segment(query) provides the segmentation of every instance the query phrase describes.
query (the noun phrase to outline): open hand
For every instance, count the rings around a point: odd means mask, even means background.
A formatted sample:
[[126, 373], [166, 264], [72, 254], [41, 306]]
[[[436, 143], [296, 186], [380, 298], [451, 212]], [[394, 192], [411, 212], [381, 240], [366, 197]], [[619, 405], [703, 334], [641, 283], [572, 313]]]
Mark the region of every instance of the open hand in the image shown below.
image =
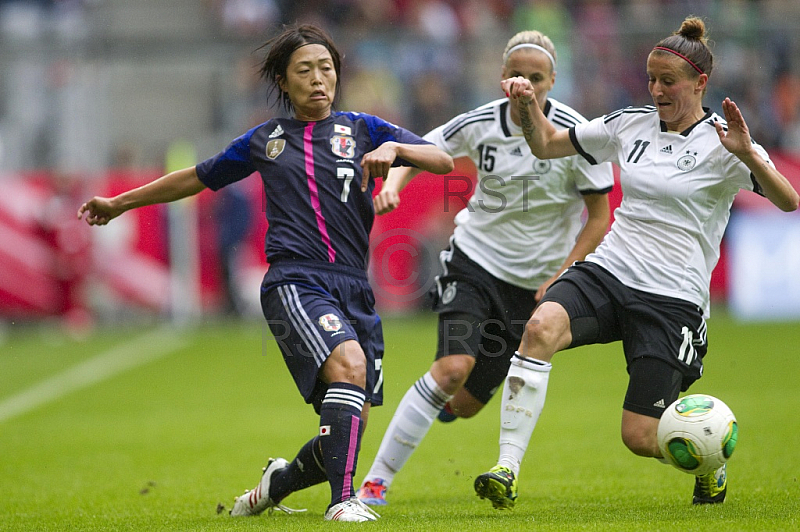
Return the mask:
[[724, 147], [730, 152], [738, 156], [742, 156], [750, 153], [753, 149], [748, 127], [737, 105], [730, 98], [726, 98], [722, 103], [722, 107], [727, 125], [727, 133], [719, 121], [714, 124], [721, 142]]

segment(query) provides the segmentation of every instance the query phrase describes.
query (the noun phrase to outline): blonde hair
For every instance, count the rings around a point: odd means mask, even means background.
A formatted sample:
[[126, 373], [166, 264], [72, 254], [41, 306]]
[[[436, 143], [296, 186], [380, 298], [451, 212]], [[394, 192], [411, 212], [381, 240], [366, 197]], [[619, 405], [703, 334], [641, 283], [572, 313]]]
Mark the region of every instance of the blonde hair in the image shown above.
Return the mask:
[[534, 45], [541, 48], [545, 51], [550, 54], [554, 69], [557, 57], [554, 45], [551, 39], [537, 30], [522, 31], [514, 35], [508, 42], [503, 53], [503, 64], [507, 62], [510, 51], [515, 47], [520, 45], [529, 44]]

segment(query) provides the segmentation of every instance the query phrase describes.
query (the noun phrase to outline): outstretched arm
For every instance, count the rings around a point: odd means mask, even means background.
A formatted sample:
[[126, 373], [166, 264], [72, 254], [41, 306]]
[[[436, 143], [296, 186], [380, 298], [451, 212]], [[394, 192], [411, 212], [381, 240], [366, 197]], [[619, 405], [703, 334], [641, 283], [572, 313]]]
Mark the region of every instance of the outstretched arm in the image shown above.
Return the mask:
[[781, 210], [788, 212], [796, 210], [800, 201], [800, 196], [787, 179], [777, 170], [768, 164], [754, 149], [747, 125], [737, 105], [729, 97], [723, 101], [722, 106], [728, 128], [727, 134], [719, 122], [715, 122], [715, 127], [723, 146], [730, 152], [735, 155], [749, 168], [768, 199]]
[[557, 130], [547, 119], [536, 101], [533, 87], [528, 79], [521, 77], [514, 77], [502, 80], [501, 85], [511, 102], [518, 107], [523, 134], [532, 152], [537, 158], [544, 159], [558, 158], [575, 155], [577, 151], [570, 140], [568, 130]]
[[86, 221], [91, 225], [105, 225], [111, 220], [129, 210], [142, 206], [175, 201], [198, 193], [207, 187], [198, 179], [195, 166], [172, 172], [138, 188], [127, 191], [111, 198], [99, 197], [94, 197], [82, 205], [77, 214], [80, 220], [86, 213]]
[[391, 141], [382, 144], [374, 150], [364, 155], [361, 162], [363, 170], [362, 191], [366, 191], [370, 176], [377, 177], [386, 177], [392, 164], [398, 157], [413, 164], [421, 170], [427, 171], [436, 174], [445, 174], [451, 172], [454, 167], [452, 157], [433, 144], [404, 144]]

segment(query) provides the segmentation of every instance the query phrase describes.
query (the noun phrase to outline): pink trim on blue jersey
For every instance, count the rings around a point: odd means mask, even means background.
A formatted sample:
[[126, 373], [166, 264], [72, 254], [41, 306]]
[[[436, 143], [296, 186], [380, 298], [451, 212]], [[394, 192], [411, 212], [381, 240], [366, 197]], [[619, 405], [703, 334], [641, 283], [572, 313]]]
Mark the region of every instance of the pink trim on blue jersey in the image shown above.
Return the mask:
[[[198, 177], [208, 188], [216, 190], [247, 177], [255, 171], [259, 174], [264, 190], [264, 211], [268, 224], [265, 242], [265, 251], [270, 264], [285, 259], [307, 259], [334, 266], [346, 266], [366, 271], [368, 262], [369, 236], [374, 220], [372, 197], [375, 181], [370, 179], [366, 193], [355, 185], [343, 199], [346, 181], [338, 177], [340, 170], [352, 171], [352, 183], [361, 183], [363, 174], [359, 164], [364, 154], [389, 141], [412, 144], [425, 144], [424, 140], [409, 131], [368, 114], [336, 112], [326, 119], [310, 123], [292, 118], [275, 118], [255, 127], [233, 141], [222, 152], [196, 165]], [[331, 141], [347, 143], [346, 157]], [[393, 166], [409, 163], [398, 158], [394, 161]]]
[[329, 263], [335, 262], [336, 251], [331, 247], [331, 240], [327, 230], [326, 221], [322, 212], [318, 189], [314, 172], [314, 157], [312, 140], [313, 136], [313, 128], [317, 122], [309, 122], [305, 127], [303, 140], [304, 144], [305, 166], [307, 177], [311, 205], [315, 213], [318, 228], [323, 242], [327, 247]]

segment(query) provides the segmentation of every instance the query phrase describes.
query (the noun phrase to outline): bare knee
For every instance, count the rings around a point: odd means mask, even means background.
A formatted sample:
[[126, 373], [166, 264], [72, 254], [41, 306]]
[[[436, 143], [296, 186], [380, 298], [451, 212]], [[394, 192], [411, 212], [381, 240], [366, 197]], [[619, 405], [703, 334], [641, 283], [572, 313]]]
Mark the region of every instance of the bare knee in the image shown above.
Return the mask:
[[470, 374], [475, 364], [475, 360], [472, 356], [466, 355], [449, 355], [436, 360], [432, 366], [430, 371], [431, 375], [440, 387], [448, 394], [454, 394], [463, 386]]
[[459, 417], [464, 418], [470, 418], [476, 415], [485, 405], [471, 394], [466, 388], [462, 387], [455, 394], [453, 398], [448, 402], [453, 413]]
[[559, 304], [552, 302], [546, 302], [538, 307], [525, 326], [520, 350], [521, 354], [527, 357], [549, 362], [555, 352], [568, 347], [572, 340], [569, 316], [564, 308]]
[[639, 456], [651, 457], [656, 455], [657, 444], [655, 445], [655, 438], [653, 438], [648, 434], [637, 431], [623, 429], [622, 434], [623, 442], [630, 451]]
[[535, 346], [539, 346], [547, 343], [547, 326], [542, 318], [537, 316], [532, 316], [527, 322], [525, 326], [524, 335], [525, 342], [532, 348]]
[[360, 345], [355, 340], [348, 340], [337, 346], [332, 352], [323, 365], [321, 370], [322, 380], [329, 383], [334, 382], [344, 382], [356, 385], [362, 387], [366, 387], [366, 357]]
[[622, 429], [621, 433], [623, 442], [630, 451], [639, 456], [648, 457], [661, 456], [657, 441], [657, 434], [658, 418], [655, 418], [623, 410], [623, 416]]

